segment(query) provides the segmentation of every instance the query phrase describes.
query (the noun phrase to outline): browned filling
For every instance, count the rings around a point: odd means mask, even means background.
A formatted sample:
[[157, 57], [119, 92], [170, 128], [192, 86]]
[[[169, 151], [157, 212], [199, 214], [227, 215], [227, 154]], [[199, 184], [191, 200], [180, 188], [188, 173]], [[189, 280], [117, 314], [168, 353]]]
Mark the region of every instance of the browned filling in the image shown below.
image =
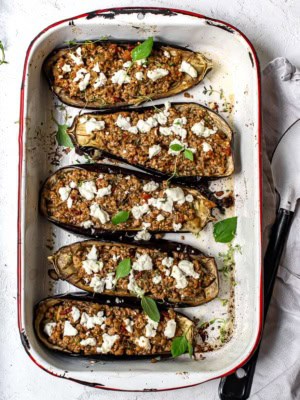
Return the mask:
[[[41, 322], [41, 326], [43, 334], [51, 344], [58, 346], [73, 353], [83, 352], [85, 354], [112, 354], [117, 356], [124, 355], [152, 355], [169, 352], [171, 347], [172, 338], [183, 334], [177, 315], [173, 310], [164, 311], [161, 315], [161, 321], [157, 324], [149, 319], [142, 311], [135, 309], [104, 305], [80, 301], [69, 300], [65, 300], [59, 304], [48, 308]], [[176, 329], [165, 331], [169, 320], [175, 321]]]
[[[47, 211], [49, 216], [62, 223], [89, 228], [99, 228], [107, 230], [118, 230], [129, 229], [138, 230], [142, 229], [171, 231], [183, 229], [187, 223], [193, 223], [199, 230], [203, 221], [198, 216], [195, 207], [196, 202], [200, 199], [203, 207], [208, 207], [206, 211], [215, 205], [205, 198], [198, 192], [186, 188], [180, 189], [183, 196], [183, 204], [179, 201], [171, 201], [167, 196], [165, 190], [174, 189], [168, 186], [168, 182], [159, 183], [156, 190], [150, 191], [145, 191], [145, 186], [149, 181], [139, 179], [132, 175], [125, 176], [120, 174], [100, 174], [82, 169], [74, 169], [58, 171], [54, 180], [49, 180], [44, 189], [42, 195], [46, 202]], [[121, 211], [129, 211], [129, 217], [127, 221], [114, 225], [111, 220]], [[100, 189], [109, 190], [110, 194], [102, 194], [100, 198], [98, 194]], [[89, 193], [87, 189], [91, 189], [93, 194]], [[133, 207], [146, 207], [137, 209]], [[157, 199], [161, 199], [157, 205]]]

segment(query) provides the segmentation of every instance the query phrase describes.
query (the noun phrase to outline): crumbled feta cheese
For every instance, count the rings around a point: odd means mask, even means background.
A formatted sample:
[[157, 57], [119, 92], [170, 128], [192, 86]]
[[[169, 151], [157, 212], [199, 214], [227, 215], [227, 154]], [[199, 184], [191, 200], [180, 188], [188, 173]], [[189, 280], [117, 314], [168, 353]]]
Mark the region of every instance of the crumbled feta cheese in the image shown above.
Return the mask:
[[90, 118], [85, 124], [85, 129], [87, 133], [90, 133], [94, 131], [95, 130], [101, 130], [105, 129], [105, 122], [100, 120], [96, 120], [95, 118]]
[[201, 121], [196, 123], [192, 126], [191, 130], [194, 134], [201, 137], [201, 136], [206, 138], [216, 133], [217, 132], [217, 128], [210, 129], [204, 125], [204, 121]]
[[188, 283], [186, 278], [183, 272], [175, 265], [172, 269], [171, 276], [172, 277], [175, 279], [176, 283], [175, 287], [178, 289], [182, 289], [186, 288]]
[[181, 223], [175, 224], [177, 223], [173, 223], [173, 228], [176, 233], [178, 231], [182, 228], [182, 224]]
[[84, 68], [79, 69], [76, 73], [76, 75], [74, 79], [73, 78], [73, 82], [77, 82], [84, 78], [85, 74], [87, 74], [87, 70]]
[[113, 254], [112, 259], [114, 261], [118, 261], [119, 258], [120, 260], [120, 255]]
[[143, 231], [139, 231], [134, 237], [134, 240], [138, 241], [141, 240], [146, 241], [150, 240], [151, 236], [151, 234], [147, 231], [145, 230], [141, 230]]
[[115, 125], [116, 125], [123, 130], [129, 130], [127, 129], [131, 128], [130, 119], [130, 117], [124, 117], [120, 114], [119, 114], [117, 119], [115, 123]]
[[183, 204], [185, 201], [185, 195], [183, 190], [179, 187], [175, 187], [173, 188], [169, 188], [164, 191], [164, 192], [169, 200], [170, 199], [174, 202], [178, 202], [179, 204]]
[[65, 321], [64, 326], [63, 336], [76, 336], [78, 333], [77, 329], [73, 327], [69, 321]]
[[132, 269], [138, 271], [152, 270], [152, 267], [153, 265], [151, 257], [147, 254], [143, 254], [139, 256], [137, 255], [136, 254], [137, 258], [136, 261], [134, 261], [132, 265]]
[[157, 127], [158, 123], [155, 117], [149, 117], [146, 121], [146, 122], [151, 128], [156, 127]]
[[134, 322], [128, 318], [127, 317], [124, 321], [125, 325], [125, 329], [130, 333], [134, 332], [133, 331]]
[[99, 73], [100, 72], [99, 63], [97, 62], [92, 69], [92, 71]]
[[173, 131], [172, 132], [172, 127], [160, 127], [159, 129], [159, 133], [165, 136], [168, 136], [172, 135]]
[[173, 319], [169, 320], [168, 320], [164, 331], [164, 335], [168, 338], [170, 339], [174, 337], [175, 336], [176, 328], [176, 321]]
[[168, 101], [167, 100], [164, 104], [165, 110], [164, 109], [164, 114], [168, 116], [169, 115], [168, 110], [170, 109], [171, 105], [172, 104]]
[[170, 58], [170, 54], [166, 49], [163, 54], [164, 54], [165, 57]]
[[172, 132], [176, 135], [180, 136], [183, 141], [186, 138], [187, 134], [187, 130], [183, 128], [182, 127], [177, 125], [173, 125], [171, 128]]
[[132, 214], [135, 219], [140, 219], [142, 216], [150, 211], [148, 204], [144, 204], [140, 206], [134, 206], [131, 210]]
[[146, 66], [147, 62], [147, 59], [143, 58], [144, 59], [137, 60], [136, 63], [138, 66]]
[[87, 121], [87, 117], [85, 116], [83, 116], [79, 118], [79, 122], [82, 124], [83, 124]]
[[59, 191], [58, 191], [60, 195], [62, 201], [66, 201], [69, 197], [71, 190], [72, 189], [68, 186], [63, 187], [59, 188]]
[[191, 201], [192, 203], [194, 199], [192, 195], [190, 194], [188, 194], [185, 198], [186, 201], [191, 203]]
[[148, 322], [145, 328], [145, 336], [149, 338], [150, 337], [155, 337], [157, 328], [158, 327], [158, 323], [154, 321], [147, 316], [147, 320]]
[[157, 221], [160, 222], [164, 220], [165, 218], [162, 214], [158, 214], [156, 218]]
[[50, 322], [46, 324], [45, 324], [44, 328], [44, 332], [47, 336], [51, 336], [53, 331], [57, 324], [54, 322]]
[[149, 148], [149, 157], [150, 159], [154, 157], [155, 156], [160, 153], [161, 149], [161, 146], [159, 145], [154, 145]]
[[142, 133], [148, 133], [151, 129], [152, 127], [147, 122], [143, 120], [139, 120], [137, 124], [137, 126], [138, 130]]
[[167, 266], [165, 267], [169, 268], [173, 265], [174, 259], [173, 257], [165, 257], [162, 261], [162, 265]]
[[80, 345], [85, 346], [96, 346], [96, 339], [91, 337], [89, 337], [89, 338], [81, 340], [80, 343]]
[[198, 74], [197, 70], [189, 63], [185, 61], [182, 61], [181, 65], [179, 69], [179, 71], [186, 73], [193, 78], [196, 78]]
[[138, 346], [147, 350], [150, 350], [151, 349], [151, 345], [149, 339], [143, 336], [142, 336], [137, 339], [136, 338], [136, 343]]
[[147, 77], [153, 81], [155, 81], [164, 77], [168, 75], [169, 73], [169, 71], [165, 69], [162, 68], [158, 68], [153, 70], [147, 71]]
[[83, 222], [82, 221], [81, 225], [84, 229], [88, 229], [92, 227], [94, 225], [93, 222], [94, 221], [88, 220]]
[[138, 129], [137, 126], [132, 126], [128, 129], [128, 133], [129, 132], [133, 134], [137, 134], [138, 133]]
[[111, 350], [115, 343], [120, 337], [119, 335], [110, 335], [105, 333], [102, 335], [103, 341], [101, 347], [97, 347], [96, 349], [97, 353], [101, 353], [105, 354], [109, 352]]
[[109, 290], [113, 289], [116, 283], [115, 277], [115, 273], [111, 272], [110, 274], [109, 272], [105, 278], [105, 286], [107, 290]]
[[187, 276], [190, 276], [196, 279], [200, 278], [199, 277], [199, 273], [198, 273], [194, 271], [194, 267], [193, 263], [187, 260], [181, 260], [178, 264], [179, 269]]
[[107, 185], [109, 186], [98, 189], [96, 198], [101, 198], [103, 197], [111, 194], [111, 190], [112, 186], [111, 185]]
[[143, 186], [143, 190], [146, 192], [152, 192], [158, 189], [159, 185], [160, 184], [154, 181], [151, 181], [147, 183]]
[[178, 126], [186, 125], [187, 121], [187, 118], [186, 117], [183, 117], [179, 118], [175, 118], [173, 122], [173, 125], [180, 125]]
[[142, 223], [143, 230], [145, 230], [151, 227], [151, 223], [145, 222]]
[[148, 204], [160, 210], [162, 210], [169, 213], [172, 213], [173, 209], [173, 202], [171, 199], [159, 198], [151, 198], [148, 200]]
[[73, 60], [76, 65], [80, 65], [84, 63], [83, 62], [81, 54], [81, 49], [80, 47], [76, 50], [77, 56], [74, 54], [73, 53], [69, 53], [70, 58]]
[[97, 88], [105, 86], [107, 81], [107, 78], [103, 72], [100, 72], [100, 73], [96, 79], [93, 85], [93, 86], [96, 90]]
[[132, 62], [130, 61], [128, 61], [124, 63], [123, 66], [125, 68], [130, 68], [132, 66]]
[[97, 189], [94, 181], [85, 181], [83, 182], [82, 182], [78, 189], [80, 193], [85, 199], [90, 200], [94, 199], [95, 194], [97, 193]]
[[90, 73], [88, 73], [84, 76], [83, 80], [80, 81], [78, 85], [80, 90], [80, 91], [84, 91], [85, 90], [89, 83], [90, 77]]
[[93, 276], [90, 282], [89, 286], [93, 288], [95, 293], [102, 293], [104, 290], [105, 285], [105, 281], [98, 276]]
[[166, 115], [165, 116], [164, 112], [160, 112], [155, 115], [155, 116], [157, 120], [160, 125], [165, 125], [167, 123], [168, 119]]
[[203, 152], [208, 152], [213, 150], [210, 144], [206, 142], [203, 142], [202, 145]]
[[62, 67], [62, 71], [65, 73], [71, 72], [71, 66], [68, 64], [64, 64]]
[[144, 76], [142, 72], [138, 71], [140, 72], [136, 72], [135, 75], [136, 79], [139, 81], [143, 80]]
[[80, 324], [84, 326], [88, 329], [92, 329], [97, 325], [101, 326], [102, 330], [105, 326], [105, 322], [106, 318], [103, 311], [100, 311], [96, 314], [98, 315], [90, 316], [85, 312], [83, 312], [80, 320]]
[[170, 270], [165, 270], [164, 272], [166, 276], [170, 276]]
[[138, 297], [142, 297], [144, 294], [145, 293], [137, 284], [134, 277], [133, 271], [131, 271], [129, 276], [129, 280], [128, 285], [127, 287], [129, 291], [135, 293]]
[[74, 306], [72, 306], [72, 310], [71, 313], [73, 321], [73, 322], [77, 322], [75, 321], [79, 320], [80, 316], [80, 312], [78, 308]]
[[90, 260], [94, 260], [97, 261], [98, 259], [98, 253], [97, 249], [95, 245], [93, 245], [86, 257], [86, 259]]
[[101, 271], [103, 268], [103, 263], [104, 262], [91, 259], [87, 259], [87, 260], [82, 261], [82, 266], [88, 275], [91, 275], [92, 273], [96, 273]]
[[72, 187], [72, 189], [76, 188], [77, 185], [76, 184], [74, 181], [71, 181], [69, 185], [71, 189]]
[[111, 79], [114, 84], [122, 85], [125, 83], [130, 83], [130, 78], [127, 74], [127, 71], [125, 70], [120, 70], [115, 72]]
[[160, 275], [157, 275], [152, 278], [152, 282], [155, 284], [159, 284], [160, 283], [162, 279]]
[[90, 207], [90, 215], [100, 220], [101, 224], [104, 224], [110, 220], [109, 214], [105, 211], [101, 209], [99, 205], [97, 203], [93, 203]]
[[177, 139], [175, 139], [170, 143], [168, 153], [172, 155], [177, 156], [182, 150], [182, 149], [177, 151], [178, 150], [172, 150], [171, 147], [172, 145], [176, 144], [180, 145], [183, 149], [186, 147], [186, 145], [187, 144], [183, 143]]

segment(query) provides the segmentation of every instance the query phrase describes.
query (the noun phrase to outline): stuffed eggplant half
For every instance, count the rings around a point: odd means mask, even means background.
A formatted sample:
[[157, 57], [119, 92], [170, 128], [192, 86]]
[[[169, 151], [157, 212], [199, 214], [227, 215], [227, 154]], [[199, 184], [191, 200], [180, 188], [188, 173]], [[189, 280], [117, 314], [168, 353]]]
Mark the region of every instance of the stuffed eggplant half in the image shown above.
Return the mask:
[[112, 303], [101, 302], [94, 299], [83, 297], [79, 300], [77, 296], [67, 296], [48, 298], [40, 302], [36, 307], [34, 325], [37, 336], [49, 349], [70, 355], [88, 357], [96, 359], [125, 359], [152, 358], [158, 356], [166, 357], [171, 356], [171, 348], [172, 340], [178, 336], [186, 335], [188, 340], [192, 345], [194, 332], [194, 324], [190, 319], [171, 309], [162, 311], [160, 321], [156, 323], [146, 316], [139, 307], [124, 303], [116, 305]]
[[183, 231], [199, 232], [210, 221], [214, 219], [211, 212], [215, 205], [198, 190], [169, 184], [169, 182], [147, 174], [115, 166], [100, 164], [89, 164], [77, 166], [71, 166], [60, 169], [46, 180], [41, 190], [40, 205], [41, 212], [52, 222], [73, 232], [99, 238], [104, 233], [137, 233], [135, 240], [147, 240], [151, 237], [148, 231], [155, 233], [172, 232]]
[[88, 240], [63, 247], [48, 259], [53, 265], [58, 278], [65, 280], [79, 288], [95, 294], [136, 298], [145, 295], [169, 305], [184, 306], [196, 306], [209, 301], [216, 297], [218, 293], [218, 281], [217, 268], [214, 258], [205, 255], [193, 247], [174, 242], [163, 240], [138, 245], [121, 242], [109, 242]]
[[126, 42], [98, 41], [93, 43], [83, 43], [73, 46], [56, 50], [49, 55], [44, 64], [44, 69], [50, 83], [51, 88], [61, 101], [68, 105], [79, 107], [86, 107], [95, 109], [112, 108], [129, 105], [139, 104], [146, 101], [172, 96], [192, 87], [201, 81], [212, 66], [211, 62], [200, 53], [176, 46], [155, 42], [151, 54], [146, 58], [132, 61], [132, 51], [140, 42]]
[[123, 109], [117, 112], [111, 113], [104, 111], [96, 113], [89, 113], [77, 116], [68, 132], [77, 149], [90, 155], [95, 159], [106, 157], [119, 160], [157, 174], [171, 175], [175, 172], [177, 177], [198, 177], [215, 178], [229, 176], [234, 172], [234, 166], [232, 154], [232, 130], [222, 117], [205, 107], [195, 103], [167, 103], [163, 106], [147, 107], [132, 109]]

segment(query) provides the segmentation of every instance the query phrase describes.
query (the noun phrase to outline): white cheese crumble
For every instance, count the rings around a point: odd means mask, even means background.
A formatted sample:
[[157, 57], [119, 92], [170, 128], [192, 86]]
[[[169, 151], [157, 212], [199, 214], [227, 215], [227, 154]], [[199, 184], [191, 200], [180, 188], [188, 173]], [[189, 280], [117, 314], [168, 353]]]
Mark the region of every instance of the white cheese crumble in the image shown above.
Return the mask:
[[156, 218], [157, 221], [160, 222], [164, 220], [165, 218], [162, 214], [158, 214]]
[[90, 118], [85, 124], [85, 129], [87, 133], [90, 133], [94, 131], [95, 130], [101, 130], [105, 129], [105, 122], [100, 120], [101, 121], [94, 119], [96, 118]]
[[76, 336], [78, 333], [77, 329], [73, 327], [69, 321], [65, 321], [64, 326], [63, 336]]
[[140, 255], [136, 254], [136, 261], [134, 261], [132, 265], [132, 269], [138, 271], [152, 270], [153, 263], [151, 258], [148, 254], [144, 254]]
[[142, 223], [143, 230], [145, 230], [151, 227], [151, 223], [145, 222]]
[[90, 77], [90, 73], [88, 73], [84, 76], [83, 80], [80, 81], [78, 85], [80, 90], [80, 91], [84, 91], [85, 90], [89, 83]]
[[127, 318], [124, 321], [125, 325], [125, 329], [130, 333], [134, 332], [133, 331], [134, 322], [131, 319]]
[[130, 68], [132, 66], [132, 62], [130, 61], [128, 61], [124, 63], [123, 66], [125, 68]]
[[72, 189], [76, 188], [77, 185], [76, 184], [74, 181], [71, 181], [69, 185]]
[[159, 198], [151, 198], [148, 200], [148, 204], [160, 210], [162, 210], [169, 213], [172, 213], [173, 209], [173, 202], [171, 199]]
[[111, 79], [114, 84], [118, 84], [120, 86], [124, 84], [125, 83], [130, 83], [130, 78], [127, 74], [127, 71], [125, 70], [120, 70], [115, 72]]
[[139, 240], [146, 241], [150, 240], [151, 236], [151, 234], [146, 230], [141, 230], [143, 231], [139, 231], [134, 237], [134, 240], [139, 241]]
[[191, 201], [192, 203], [194, 199], [192, 195], [190, 194], [188, 194], [185, 198], [186, 201], [191, 203]]
[[105, 285], [105, 281], [98, 276], [93, 276], [90, 282], [89, 286], [93, 288], [95, 293], [102, 293], [104, 290]]
[[137, 60], [136, 63], [138, 66], [144, 66], [145, 67], [147, 63], [147, 59], [143, 58], [144, 59]]
[[110, 274], [109, 272], [105, 278], [104, 277], [105, 285], [106, 289], [109, 290], [113, 289], [116, 283], [115, 277], [115, 273], [114, 272], [110, 272]]
[[160, 127], [159, 129], [159, 133], [165, 136], [168, 136], [172, 135], [173, 131], [172, 132], [172, 127]]
[[102, 335], [103, 341], [101, 347], [97, 347], [96, 349], [97, 353], [101, 353], [105, 354], [109, 352], [111, 350], [115, 343], [120, 337], [119, 335], [110, 335], [105, 333]]
[[98, 253], [97, 249], [95, 245], [93, 245], [86, 257], [89, 260], [93, 260], [97, 261], [98, 259]]
[[160, 275], [157, 275], [152, 278], [152, 282], [155, 284], [159, 284], [160, 283], [162, 279]]
[[194, 269], [193, 263], [187, 260], [181, 260], [178, 264], [178, 266], [180, 269], [186, 276], [190, 276], [196, 279], [200, 278], [199, 277], [199, 273], [195, 272]]
[[165, 267], [169, 268], [173, 265], [174, 259], [173, 257], [165, 257], [162, 261], [162, 265], [167, 266]]
[[143, 80], [144, 76], [142, 72], [138, 71], [140, 72], [136, 72], [135, 75], [136, 79], [139, 81]]
[[106, 211], [102, 210], [98, 204], [97, 203], [93, 203], [90, 207], [90, 215], [100, 220], [101, 224], [103, 224], [107, 223], [110, 219], [109, 215]]
[[188, 283], [186, 278], [183, 272], [175, 265], [172, 269], [171, 276], [172, 277], [174, 278], [176, 282], [175, 287], [178, 289], [184, 289], [187, 285]]
[[65, 73], [71, 72], [71, 66], [68, 64], [64, 64], [62, 67], [62, 71]]
[[79, 320], [80, 316], [80, 312], [78, 308], [74, 306], [72, 306], [71, 317], [72, 315], [73, 322], [77, 322], [75, 321]]
[[109, 186], [98, 189], [96, 198], [101, 198], [103, 197], [111, 194], [111, 190], [112, 186], [111, 185], [107, 185]]
[[101, 261], [97, 261], [92, 259], [89, 259], [82, 261], [82, 266], [88, 275], [99, 272], [103, 269], [103, 262]]
[[67, 200], [67, 206], [69, 209], [72, 208], [73, 202], [72, 198], [70, 196]]
[[89, 337], [89, 338], [81, 340], [80, 343], [80, 345], [85, 346], [96, 346], [96, 339], [91, 337]]
[[164, 54], [165, 57], [170, 58], [170, 54], [166, 49], [163, 54]]
[[149, 338], [150, 337], [155, 337], [157, 328], [158, 327], [158, 323], [152, 320], [147, 316], [147, 320], [148, 322], [145, 328], [145, 336]]
[[157, 126], [157, 121], [155, 118], [151, 117], [150, 117], [146, 120], [148, 121], [140, 120], [138, 121], [137, 126], [138, 130], [142, 133], [148, 133], [152, 128]]
[[164, 191], [164, 192], [169, 200], [170, 199], [174, 202], [178, 202], [180, 205], [184, 203], [185, 201], [185, 195], [183, 190], [179, 187], [175, 187], [173, 188], [169, 188]]
[[70, 58], [73, 60], [76, 65], [80, 65], [84, 63], [83, 62], [81, 52], [81, 47], [80, 47], [76, 49], [77, 56], [73, 53], [69, 53]]
[[107, 81], [107, 78], [103, 72], [100, 72], [100, 73], [96, 79], [93, 85], [93, 86], [96, 90], [97, 88], [105, 86]]
[[172, 225], [175, 232], [179, 231], [182, 227], [182, 225], [183, 224], [179, 223], [178, 224], [174, 222], [173, 225]]
[[196, 123], [192, 126], [191, 130], [194, 134], [201, 137], [201, 136], [206, 138], [216, 133], [217, 132], [217, 128], [209, 129], [211, 128], [205, 127], [204, 122], [205, 121], [201, 121]]
[[165, 69], [162, 68], [158, 68], [153, 70], [147, 71], [147, 77], [153, 81], [155, 81], [164, 77], [168, 75], [169, 73], [169, 71]]
[[149, 192], [147, 193], [152, 192], [158, 189], [159, 185], [160, 184], [154, 181], [151, 181], [147, 183], [143, 186], [143, 191], [147, 192]]
[[144, 204], [139, 206], [134, 206], [131, 210], [132, 214], [135, 219], [140, 219], [142, 216], [150, 211], [148, 204]]
[[161, 146], [159, 145], [154, 145], [149, 148], [149, 159], [153, 158], [155, 156], [160, 153], [161, 149]]
[[206, 142], [203, 142], [202, 145], [203, 152], [208, 152], [213, 150], [210, 144]]
[[137, 339], [136, 338], [136, 343], [138, 346], [147, 350], [150, 350], [151, 349], [151, 345], [149, 339], [143, 336], [142, 336]]
[[80, 324], [84, 326], [88, 329], [92, 329], [97, 325], [101, 326], [102, 330], [105, 326], [105, 322], [106, 318], [103, 311], [100, 311], [96, 314], [98, 315], [90, 316], [85, 312], [83, 312], [80, 320]]
[[115, 123], [115, 125], [116, 125], [123, 130], [127, 130], [131, 128], [130, 119], [130, 117], [124, 117], [120, 114], [119, 114], [117, 119]]
[[173, 319], [169, 320], [168, 320], [164, 331], [164, 335], [168, 338], [170, 339], [174, 337], [175, 336], [176, 328], [176, 321]]
[[82, 221], [81, 225], [84, 229], [88, 229], [92, 227], [94, 225], [93, 222], [94, 221], [88, 220], [83, 222]]
[[69, 197], [71, 190], [72, 189], [68, 186], [63, 187], [59, 188], [59, 191], [58, 191], [62, 201], [66, 201]]
[[81, 195], [82, 196], [87, 200], [92, 200], [97, 192], [97, 189], [94, 181], [85, 181], [81, 183], [81, 184], [78, 188], [79, 191]]
[[45, 324], [44, 328], [44, 332], [47, 336], [51, 336], [53, 331], [57, 324], [54, 322], [50, 322], [46, 324]]
[[156, 114], [155, 117], [160, 125], [165, 125], [167, 123], [168, 119], [164, 112], [160, 112]]
[[133, 271], [131, 271], [129, 277], [129, 282], [127, 287], [129, 291], [135, 293], [138, 297], [142, 297], [144, 294], [144, 293], [143, 289], [140, 288], [136, 282], [134, 276]]
[[99, 63], [97, 62], [92, 69], [92, 71], [99, 73], [100, 72]]
[[197, 70], [189, 63], [185, 61], [182, 61], [181, 65], [179, 69], [179, 71], [186, 73], [193, 78], [196, 78], [198, 74]]

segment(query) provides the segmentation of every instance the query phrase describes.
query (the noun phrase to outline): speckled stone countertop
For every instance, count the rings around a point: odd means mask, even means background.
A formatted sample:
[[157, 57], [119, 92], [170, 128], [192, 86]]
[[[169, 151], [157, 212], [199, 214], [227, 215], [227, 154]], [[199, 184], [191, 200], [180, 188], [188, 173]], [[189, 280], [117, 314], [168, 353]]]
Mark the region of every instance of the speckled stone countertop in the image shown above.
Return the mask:
[[[26, 49], [33, 37], [46, 26], [58, 20], [95, 9], [119, 6], [133, 6], [129, 0], [105, 0], [84, 2], [80, 0], [33, 0], [26, 2], [19, 0], [1, 0], [0, 27], [0, 37], [6, 49], [6, 57], [9, 64], [0, 66], [0, 108], [1, 112], [0, 139], [0, 162], [1, 166], [0, 183], [0, 215], [1, 227], [0, 254], [0, 318], [1, 322], [0, 337], [0, 400], [66, 399], [83, 400], [93, 399], [138, 400], [160, 399], [171, 400], [180, 398], [208, 400], [218, 399], [218, 380], [191, 388], [161, 393], [122, 393], [97, 390], [50, 376], [33, 364], [24, 351], [20, 341], [17, 326], [17, 279], [16, 275], [17, 257], [16, 247], [17, 241], [17, 192], [19, 93], [23, 63]], [[256, 47], [262, 68], [272, 59], [278, 56], [286, 57], [295, 63], [300, 56], [299, 40], [300, 36], [300, 2], [296, 0], [229, 0], [225, 2], [221, 0], [205, 0], [201, 1], [183, 0], [179, 3], [175, 1], [153, 0], [141, 0], [133, 4], [140, 6], [156, 6], [186, 9], [229, 22], [244, 32]]]

